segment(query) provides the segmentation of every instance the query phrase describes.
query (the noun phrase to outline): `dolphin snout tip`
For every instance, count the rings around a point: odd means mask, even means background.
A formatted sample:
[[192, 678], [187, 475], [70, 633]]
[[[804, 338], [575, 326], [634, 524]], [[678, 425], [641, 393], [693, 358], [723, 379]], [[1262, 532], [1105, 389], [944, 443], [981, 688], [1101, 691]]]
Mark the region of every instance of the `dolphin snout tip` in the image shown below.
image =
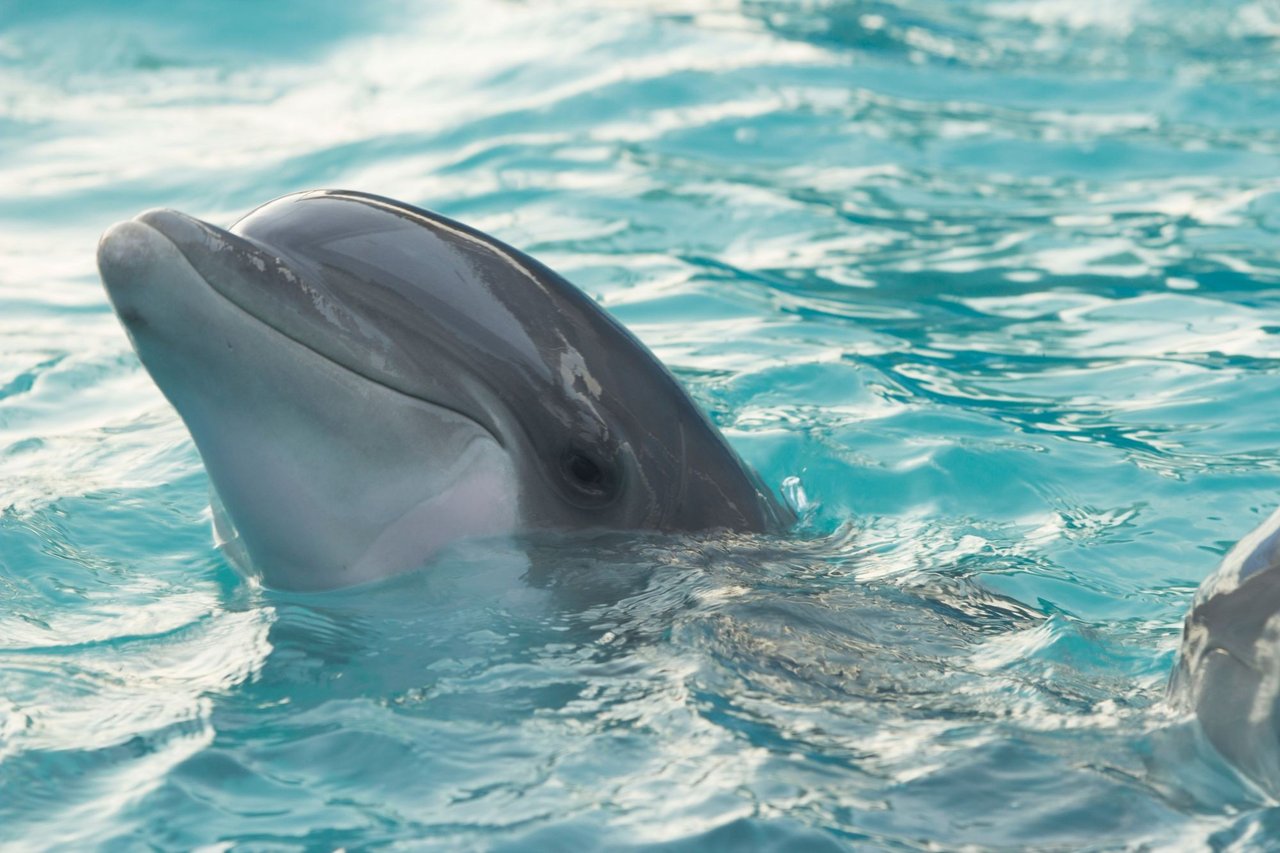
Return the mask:
[[157, 239], [163, 239], [153, 228], [135, 220], [118, 222], [105, 231], [98, 244], [97, 261], [102, 278], [109, 290], [126, 286], [154, 263]]

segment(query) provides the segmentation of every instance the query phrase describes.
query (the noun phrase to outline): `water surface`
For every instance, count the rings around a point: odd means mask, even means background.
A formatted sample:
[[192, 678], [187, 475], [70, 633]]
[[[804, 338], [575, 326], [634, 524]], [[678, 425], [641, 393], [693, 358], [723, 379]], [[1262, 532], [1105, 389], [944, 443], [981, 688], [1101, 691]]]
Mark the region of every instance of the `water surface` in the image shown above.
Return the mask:
[[[1162, 698], [1190, 595], [1226, 549], [1280, 502], [1275, 406], [1280, 390], [1280, 9], [1274, 2], [667, 0], [660, 2], [222, 3], [0, 0], [0, 844], [22, 846], [317, 848], [381, 846], [528, 849], [872, 846], [891, 849], [1262, 846], [1280, 827], [1280, 814], [1221, 764]], [[210, 544], [206, 477], [183, 427], [138, 364], [96, 281], [93, 244], [108, 223], [163, 204], [224, 224], [283, 192], [328, 185], [382, 193], [452, 215], [533, 253], [596, 296], [668, 363], [765, 480], [806, 506], [799, 529], [784, 538], [555, 537], [463, 546], [431, 568], [380, 587], [325, 595], [284, 595], [243, 582]]]

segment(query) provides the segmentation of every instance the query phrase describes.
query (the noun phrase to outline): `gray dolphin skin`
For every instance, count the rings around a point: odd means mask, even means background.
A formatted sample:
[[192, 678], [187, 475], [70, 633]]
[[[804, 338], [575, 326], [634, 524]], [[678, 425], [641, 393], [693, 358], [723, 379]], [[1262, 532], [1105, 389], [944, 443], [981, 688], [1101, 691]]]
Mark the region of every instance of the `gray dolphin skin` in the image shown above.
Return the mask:
[[1193, 710], [1209, 742], [1252, 781], [1271, 794], [1280, 794], [1280, 510], [1236, 545], [1215, 572], [1201, 586], [1185, 623], [1179, 661], [1170, 683], [1170, 697], [1177, 705]]
[[172, 210], [152, 210], [109, 228], [99, 243], [98, 264], [108, 295], [146, 369], [183, 419], [205, 464], [213, 489], [217, 533], [268, 586], [299, 590], [327, 589], [371, 581], [424, 565], [442, 547], [460, 538], [545, 529], [778, 531], [793, 520], [655, 357], [590, 298], [536, 260], [468, 226], [399, 202], [363, 193], [325, 190], [284, 196], [251, 212], [227, 231]]

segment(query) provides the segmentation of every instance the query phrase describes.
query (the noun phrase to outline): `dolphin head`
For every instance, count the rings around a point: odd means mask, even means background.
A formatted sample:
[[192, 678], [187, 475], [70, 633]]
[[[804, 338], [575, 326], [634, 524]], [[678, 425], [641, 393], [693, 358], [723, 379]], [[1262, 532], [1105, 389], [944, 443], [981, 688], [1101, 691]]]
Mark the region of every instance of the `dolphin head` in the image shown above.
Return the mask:
[[391, 200], [355, 192], [319, 191], [287, 196], [256, 209], [227, 231], [168, 209], [149, 211], [109, 229], [99, 245], [99, 266], [108, 294], [142, 362], [189, 427], [221, 506], [252, 566], [270, 586], [324, 589], [372, 580], [422, 565], [438, 549], [460, 537], [539, 529], [770, 530], [791, 520], [652, 354], [583, 293], [535, 260], [465, 225]]

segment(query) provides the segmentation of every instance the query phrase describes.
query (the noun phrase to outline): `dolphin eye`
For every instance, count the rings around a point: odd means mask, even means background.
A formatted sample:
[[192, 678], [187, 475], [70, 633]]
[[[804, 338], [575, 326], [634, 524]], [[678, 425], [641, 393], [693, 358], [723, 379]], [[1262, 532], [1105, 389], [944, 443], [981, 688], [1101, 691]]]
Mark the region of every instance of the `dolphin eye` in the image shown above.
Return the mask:
[[561, 471], [571, 493], [579, 500], [595, 505], [601, 505], [615, 496], [618, 483], [618, 477], [612, 464], [603, 460], [593, 453], [578, 447], [571, 447], [564, 452], [561, 459]]
[[566, 463], [570, 474], [579, 483], [585, 486], [598, 486], [603, 479], [603, 472], [595, 461], [584, 455], [577, 453], [571, 453]]

